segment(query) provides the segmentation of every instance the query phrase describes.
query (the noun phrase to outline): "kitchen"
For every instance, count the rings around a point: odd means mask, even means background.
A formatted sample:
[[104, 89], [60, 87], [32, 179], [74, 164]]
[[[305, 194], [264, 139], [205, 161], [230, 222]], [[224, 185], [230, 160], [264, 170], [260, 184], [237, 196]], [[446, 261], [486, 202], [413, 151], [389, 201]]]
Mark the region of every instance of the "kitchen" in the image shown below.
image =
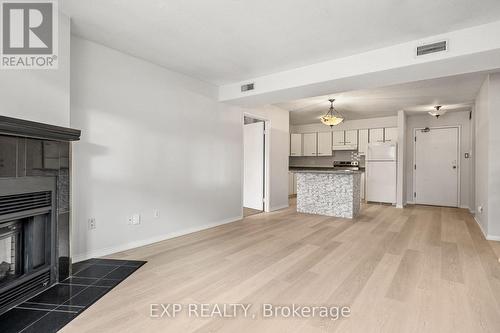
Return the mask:
[[[292, 125], [290, 137], [289, 172], [289, 196], [298, 196], [298, 210], [304, 212], [314, 212], [314, 210], [301, 210], [300, 197], [297, 192], [303, 173], [328, 174], [340, 174], [359, 173], [359, 194], [354, 194], [354, 198], [359, 196], [359, 201], [367, 201], [382, 202], [392, 204], [396, 204], [396, 147], [398, 139], [397, 117], [384, 117], [370, 119], [348, 120], [332, 129], [321, 124], [299, 125]], [[377, 163], [369, 163], [369, 147], [391, 147], [394, 161], [381, 171], [376, 171]], [[319, 212], [327, 215], [353, 218], [360, 211], [356, 204], [353, 212], [345, 214], [345, 209], [340, 212]], [[322, 200], [326, 193], [316, 196], [314, 201]], [[367, 165], [374, 166], [367, 172]], [[372, 152], [375, 160], [375, 151]], [[308, 189], [309, 194], [312, 189]]]

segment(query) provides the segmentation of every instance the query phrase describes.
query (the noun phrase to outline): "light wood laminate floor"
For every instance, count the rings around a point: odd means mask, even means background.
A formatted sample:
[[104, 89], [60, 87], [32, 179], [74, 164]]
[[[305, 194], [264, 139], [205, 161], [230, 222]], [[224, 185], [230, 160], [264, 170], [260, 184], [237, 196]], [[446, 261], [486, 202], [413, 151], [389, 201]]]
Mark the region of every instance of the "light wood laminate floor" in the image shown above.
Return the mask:
[[[500, 332], [500, 267], [497, 257], [470, 214], [462, 209], [416, 206], [401, 209], [380, 205], [363, 205], [361, 214], [355, 221], [296, 213], [294, 206], [278, 212], [254, 215], [241, 221], [117, 254], [112, 257], [147, 260], [147, 264], [105, 296], [61, 331], [67, 332], [334, 332]], [[189, 319], [185, 317], [155, 319], [149, 317], [150, 303], [252, 303], [255, 310], [262, 304], [350, 305], [352, 314], [349, 318], [334, 321], [315, 318], [303, 319]]]

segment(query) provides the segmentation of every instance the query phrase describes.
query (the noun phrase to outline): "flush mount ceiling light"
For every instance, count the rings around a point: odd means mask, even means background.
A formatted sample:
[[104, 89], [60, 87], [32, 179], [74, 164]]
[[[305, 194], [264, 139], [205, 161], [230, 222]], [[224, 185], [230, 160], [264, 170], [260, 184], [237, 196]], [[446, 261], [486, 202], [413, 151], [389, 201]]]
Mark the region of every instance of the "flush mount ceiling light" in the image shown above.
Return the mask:
[[446, 113], [446, 110], [442, 110], [441, 107], [443, 107], [439, 105], [434, 107], [435, 109], [434, 111], [430, 111], [428, 112], [430, 115], [435, 117], [438, 118]]
[[322, 123], [331, 127], [335, 126], [343, 122], [344, 118], [333, 106], [333, 101], [334, 103], [335, 99], [328, 99], [331, 104], [329, 111], [323, 116], [320, 119]]

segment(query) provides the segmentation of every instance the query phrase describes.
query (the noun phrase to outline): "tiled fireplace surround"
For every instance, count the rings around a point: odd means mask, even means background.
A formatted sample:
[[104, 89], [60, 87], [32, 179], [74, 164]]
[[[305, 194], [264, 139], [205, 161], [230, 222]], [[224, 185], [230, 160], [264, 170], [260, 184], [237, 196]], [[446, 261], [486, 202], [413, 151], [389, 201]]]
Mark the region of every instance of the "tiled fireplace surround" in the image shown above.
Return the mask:
[[70, 246], [70, 190], [71, 142], [79, 139], [81, 131], [71, 129], [0, 116], [0, 314], [8, 309], [58, 282], [68, 278], [71, 272]]

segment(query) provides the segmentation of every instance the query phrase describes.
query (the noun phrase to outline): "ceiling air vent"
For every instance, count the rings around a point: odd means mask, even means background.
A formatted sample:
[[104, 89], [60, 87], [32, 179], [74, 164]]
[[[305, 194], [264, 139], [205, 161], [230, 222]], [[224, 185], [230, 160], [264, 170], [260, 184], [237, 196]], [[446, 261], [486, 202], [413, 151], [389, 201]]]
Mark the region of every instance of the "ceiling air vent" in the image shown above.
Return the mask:
[[254, 83], [250, 83], [248, 84], [242, 85], [241, 88], [241, 92], [244, 92], [254, 90]]
[[417, 56], [420, 56], [438, 52], [446, 51], [447, 49], [447, 41], [441, 41], [436, 43], [428, 44], [417, 47]]

